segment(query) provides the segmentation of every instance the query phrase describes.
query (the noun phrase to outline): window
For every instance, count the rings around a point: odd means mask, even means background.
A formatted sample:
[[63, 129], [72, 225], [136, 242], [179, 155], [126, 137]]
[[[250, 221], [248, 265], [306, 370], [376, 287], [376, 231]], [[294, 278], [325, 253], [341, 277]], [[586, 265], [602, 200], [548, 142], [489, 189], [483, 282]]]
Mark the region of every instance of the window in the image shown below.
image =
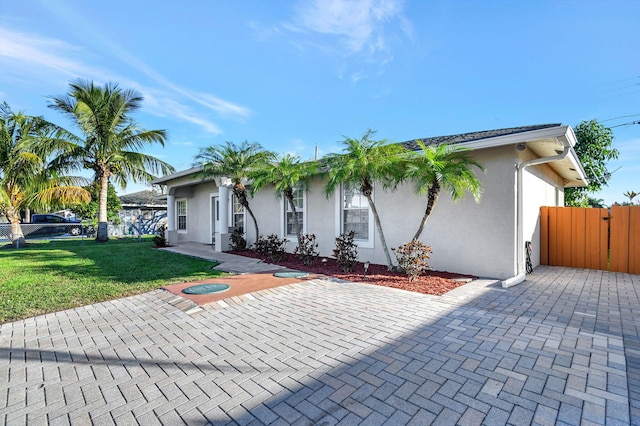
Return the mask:
[[346, 186], [343, 186], [342, 196], [341, 217], [341, 232], [346, 233], [353, 231], [355, 232], [355, 240], [366, 241], [370, 241], [371, 227], [370, 211], [367, 198], [361, 193], [359, 188]]
[[245, 212], [244, 208], [240, 203], [237, 197], [233, 195], [232, 210], [232, 216], [231, 218], [232, 222], [232, 226], [234, 229], [238, 229], [242, 232], [244, 232], [244, 224]]
[[177, 225], [177, 230], [185, 232], [187, 231], [187, 200], [177, 200], [176, 203]]
[[[305, 199], [305, 192], [303, 188], [294, 188], [293, 193], [293, 200], [296, 210], [296, 214], [301, 232], [304, 232], [304, 221]], [[288, 237], [297, 237], [297, 231], [295, 227], [294, 216], [290, 202], [284, 197], [284, 204], [285, 236]]]

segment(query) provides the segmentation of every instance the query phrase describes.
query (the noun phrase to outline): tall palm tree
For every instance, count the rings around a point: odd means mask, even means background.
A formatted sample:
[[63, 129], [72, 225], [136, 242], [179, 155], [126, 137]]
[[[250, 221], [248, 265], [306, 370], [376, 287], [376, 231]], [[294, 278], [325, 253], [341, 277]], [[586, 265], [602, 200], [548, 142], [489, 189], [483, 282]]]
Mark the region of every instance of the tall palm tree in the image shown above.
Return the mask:
[[386, 140], [377, 141], [372, 139], [375, 132], [369, 128], [360, 139], [348, 138], [341, 142], [344, 146], [342, 154], [330, 154], [324, 157], [329, 168], [325, 189], [325, 193], [328, 197], [341, 185], [356, 187], [366, 198], [373, 214], [374, 220], [387, 262], [387, 268], [392, 269], [393, 265], [379, 216], [372, 196], [374, 183], [381, 183], [385, 188], [394, 187], [402, 180], [402, 176], [398, 173], [402, 169], [398, 166], [402, 160], [402, 155], [405, 151], [401, 145], [396, 144], [386, 145]]
[[421, 141], [416, 141], [422, 150], [407, 162], [405, 169], [406, 177], [414, 182], [416, 193], [427, 195], [427, 205], [423, 216], [413, 240], [418, 240], [423, 232], [425, 225], [435, 206], [441, 190], [447, 191], [455, 202], [462, 199], [467, 192], [471, 193], [478, 203], [481, 193], [481, 183], [475, 175], [473, 167], [477, 167], [484, 172], [484, 167], [469, 157], [467, 148], [443, 144], [435, 146], [431, 145], [427, 146]]
[[47, 157], [55, 148], [51, 137], [52, 131], [56, 130], [54, 126], [40, 117], [27, 116], [20, 113], [13, 113], [7, 104], [3, 103], [0, 107], [0, 209], [11, 225], [12, 242], [13, 246], [24, 245], [24, 236], [20, 222], [20, 211], [30, 207], [45, 207], [54, 203], [90, 202], [90, 196], [88, 192], [77, 185], [82, 179], [63, 175], [59, 175], [52, 164], [47, 164]]
[[294, 200], [294, 192], [296, 189], [303, 190], [308, 190], [308, 180], [318, 171], [317, 162], [302, 162], [298, 156], [286, 154], [278, 160], [280, 161], [267, 163], [252, 174], [253, 183], [251, 189], [252, 196], [267, 185], [272, 184], [277, 197], [284, 196], [292, 210], [293, 222], [296, 235], [300, 236], [302, 228], [299, 222], [296, 207]]
[[70, 92], [64, 96], [51, 98], [50, 107], [65, 114], [80, 131], [80, 136], [69, 132], [60, 135], [66, 142], [65, 150], [57, 159], [59, 165], [67, 164], [66, 169], [91, 169], [94, 174], [94, 180], [100, 184], [97, 241], [108, 242], [107, 221], [107, 204], [108, 184], [110, 179], [125, 189], [128, 178], [135, 182], [147, 182], [153, 179], [158, 172], [165, 174], [173, 172], [174, 168], [167, 163], [152, 156], [139, 152], [142, 148], [157, 143], [164, 146], [166, 135], [164, 130], [148, 130], [141, 128], [129, 115], [139, 109], [143, 100], [142, 96], [133, 90], [122, 90], [114, 83], [108, 83], [103, 87], [97, 86], [92, 82], [80, 80], [70, 84]]
[[255, 225], [256, 239], [260, 236], [256, 218], [249, 205], [247, 194], [246, 185], [256, 171], [275, 158], [274, 154], [266, 150], [259, 144], [246, 141], [239, 145], [227, 141], [224, 145], [211, 146], [201, 149], [199, 153], [195, 158], [195, 165], [203, 169], [195, 175], [201, 179], [210, 178], [229, 178], [233, 186], [233, 194], [251, 217]]

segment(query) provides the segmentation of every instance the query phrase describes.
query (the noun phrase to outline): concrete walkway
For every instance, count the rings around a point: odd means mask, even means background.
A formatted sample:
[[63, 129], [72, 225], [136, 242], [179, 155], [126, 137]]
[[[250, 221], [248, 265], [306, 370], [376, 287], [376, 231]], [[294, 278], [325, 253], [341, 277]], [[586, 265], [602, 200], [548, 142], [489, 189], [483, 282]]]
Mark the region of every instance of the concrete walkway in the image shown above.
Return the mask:
[[239, 301], [187, 313], [167, 301], [174, 296], [163, 290], [0, 325], [0, 424], [190, 424], [321, 425], [344, 424], [390, 425], [413, 424], [576, 424], [591, 425], [640, 424], [640, 299], [640, 276], [554, 267], [538, 267], [525, 283], [505, 290], [492, 281], [475, 281], [440, 297], [363, 284], [315, 280], [254, 293]]

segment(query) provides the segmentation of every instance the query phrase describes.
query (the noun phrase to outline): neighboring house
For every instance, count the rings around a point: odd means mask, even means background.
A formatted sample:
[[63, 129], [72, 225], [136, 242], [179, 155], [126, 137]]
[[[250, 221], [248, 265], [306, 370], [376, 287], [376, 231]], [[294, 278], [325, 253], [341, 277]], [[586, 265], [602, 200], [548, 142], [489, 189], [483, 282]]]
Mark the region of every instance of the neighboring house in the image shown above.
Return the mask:
[[[539, 265], [539, 211], [541, 206], [563, 206], [565, 187], [586, 185], [585, 173], [573, 148], [577, 141], [571, 127], [558, 124], [546, 124], [422, 139], [425, 144], [454, 144], [471, 148], [470, 155], [486, 168], [486, 173], [477, 173], [483, 185], [482, 199], [477, 204], [471, 195], [456, 203], [443, 191], [420, 239], [433, 248], [430, 264], [433, 269], [502, 279], [504, 285], [512, 285], [525, 279], [525, 241], [533, 243], [532, 264]], [[225, 250], [229, 231], [237, 226], [245, 230], [248, 243], [252, 244], [257, 240], [251, 220], [235, 201], [227, 182], [194, 180], [192, 175], [199, 169], [190, 169], [157, 179], [151, 183], [165, 185], [168, 201], [168, 239], [169, 243], [196, 242], [214, 245], [215, 250]], [[296, 195], [304, 233], [315, 234], [322, 256], [330, 256], [335, 245], [335, 238], [347, 227], [358, 230], [359, 260], [385, 264], [385, 258], [366, 199], [353, 191], [338, 190], [329, 198], [325, 198], [323, 177], [319, 175], [311, 181], [309, 192], [298, 191]], [[406, 184], [393, 191], [386, 191], [380, 186], [374, 187], [374, 196], [389, 247], [397, 247], [413, 237], [426, 206], [426, 196], [415, 195], [411, 184]], [[276, 199], [271, 188], [267, 187], [249, 200], [263, 235], [274, 234], [291, 239], [288, 249], [293, 250], [297, 242], [289, 225], [291, 216], [283, 199]], [[407, 148], [418, 149], [415, 140], [403, 143]]]
[[166, 197], [156, 191], [144, 190], [137, 192], [119, 196], [122, 208], [119, 213], [120, 223], [118, 233], [124, 235], [132, 235], [155, 234], [159, 226], [166, 223], [167, 211], [167, 206]]

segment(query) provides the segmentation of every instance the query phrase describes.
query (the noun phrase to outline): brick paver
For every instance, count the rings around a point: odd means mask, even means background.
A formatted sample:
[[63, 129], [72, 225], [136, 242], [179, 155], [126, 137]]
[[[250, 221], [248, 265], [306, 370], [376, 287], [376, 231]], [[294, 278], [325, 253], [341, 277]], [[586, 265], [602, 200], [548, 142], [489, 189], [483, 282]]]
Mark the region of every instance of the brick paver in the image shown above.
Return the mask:
[[372, 285], [316, 280], [268, 290], [228, 303], [217, 303], [198, 310], [183, 309], [173, 296], [163, 290], [0, 325], [0, 423], [11, 424], [276, 424], [549, 424], [640, 424], [640, 306], [638, 294], [640, 276], [554, 267], [538, 267], [525, 283], [504, 290], [495, 282], [478, 279], [439, 298]]

